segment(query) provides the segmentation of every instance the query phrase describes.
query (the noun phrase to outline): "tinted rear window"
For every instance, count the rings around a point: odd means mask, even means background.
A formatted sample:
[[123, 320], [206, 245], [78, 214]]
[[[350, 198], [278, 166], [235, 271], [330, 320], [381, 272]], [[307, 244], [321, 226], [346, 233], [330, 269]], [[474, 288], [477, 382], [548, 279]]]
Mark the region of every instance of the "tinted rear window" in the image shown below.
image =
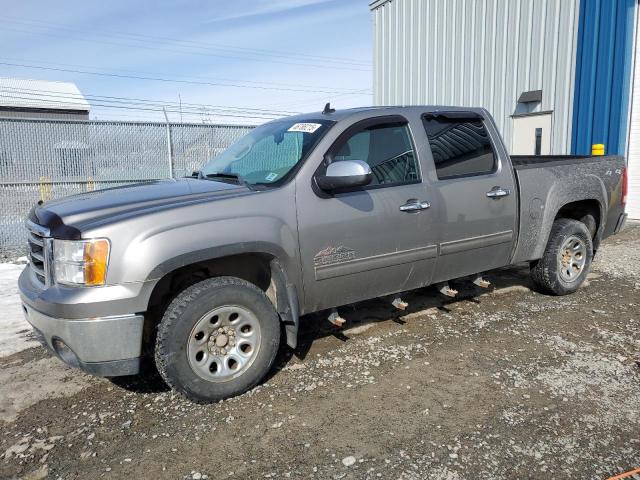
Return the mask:
[[425, 116], [423, 122], [429, 141], [437, 173], [439, 179], [444, 179], [464, 176], [479, 175], [491, 173], [496, 170], [496, 158], [486, 128], [481, 120], [471, 119], [456, 119], [436, 118]]

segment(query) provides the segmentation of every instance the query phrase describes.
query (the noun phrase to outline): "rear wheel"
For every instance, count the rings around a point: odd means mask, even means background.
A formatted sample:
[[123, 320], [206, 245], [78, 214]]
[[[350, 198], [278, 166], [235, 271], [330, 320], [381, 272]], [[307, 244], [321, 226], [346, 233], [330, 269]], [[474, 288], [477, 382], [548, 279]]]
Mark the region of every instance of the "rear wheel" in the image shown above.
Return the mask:
[[157, 368], [165, 382], [191, 400], [201, 403], [213, 402], [243, 393], [257, 384], [270, 370], [278, 349], [280, 337], [280, 323], [274, 307], [262, 290], [243, 280], [233, 277], [220, 277], [203, 281], [183, 291], [169, 305], [158, 328], [155, 356]]
[[554, 222], [546, 249], [542, 258], [532, 264], [531, 271], [532, 280], [541, 291], [556, 295], [565, 295], [575, 292], [582, 284], [586, 278], [593, 258], [593, 248], [591, 234], [586, 225], [579, 221], [571, 219], [559, 219]]

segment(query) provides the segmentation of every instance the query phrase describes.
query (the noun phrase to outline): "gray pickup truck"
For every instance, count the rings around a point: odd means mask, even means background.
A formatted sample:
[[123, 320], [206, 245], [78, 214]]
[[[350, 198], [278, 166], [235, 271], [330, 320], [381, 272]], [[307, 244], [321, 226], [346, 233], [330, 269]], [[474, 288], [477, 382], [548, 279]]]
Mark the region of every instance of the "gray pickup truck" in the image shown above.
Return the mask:
[[35, 206], [27, 219], [30, 263], [20, 277], [19, 286], [26, 316], [48, 347], [67, 363], [97, 375], [110, 377], [140, 373], [143, 358], [151, 359], [168, 385], [196, 402], [211, 402], [242, 393], [256, 385], [269, 372], [282, 340], [295, 349], [300, 316], [325, 309], [333, 323], [342, 323], [336, 307], [376, 297], [387, 297], [403, 309], [399, 293], [435, 284], [445, 295], [456, 295], [447, 281], [464, 278], [486, 287], [481, 272], [529, 261], [533, 283], [543, 292], [560, 296], [576, 291], [583, 282], [601, 240], [619, 231], [625, 223], [626, 169], [623, 157], [510, 157], [487, 110], [418, 106], [367, 108], [321, 112], [280, 119], [255, 128], [189, 178], [153, 182], [83, 194]]

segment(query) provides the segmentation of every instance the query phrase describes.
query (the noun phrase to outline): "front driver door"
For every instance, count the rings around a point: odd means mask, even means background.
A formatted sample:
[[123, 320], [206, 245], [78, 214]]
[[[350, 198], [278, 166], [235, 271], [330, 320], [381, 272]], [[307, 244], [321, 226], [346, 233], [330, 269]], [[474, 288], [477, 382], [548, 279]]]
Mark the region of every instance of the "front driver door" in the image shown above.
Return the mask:
[[309, 312], [427, 285], [431, 279], [437, 255], [436, 230], [430, 206], [430, 193], [422, 181], [419, 163], [407, 120], [400, 116], [386, 116], [362, 121], [353, 125], [337, 138], [325, 157], [325, 162], [315, 174], [321, 173], [328, 162], [347, 160], [363, 160], [370, 165], [375, 180], [369, 186], [342, 193], [328, 194], [310, 186], [304, 179], [297, 186], [297, 200], [300, 250], [303, 267], [305, 298], [305, 311]]

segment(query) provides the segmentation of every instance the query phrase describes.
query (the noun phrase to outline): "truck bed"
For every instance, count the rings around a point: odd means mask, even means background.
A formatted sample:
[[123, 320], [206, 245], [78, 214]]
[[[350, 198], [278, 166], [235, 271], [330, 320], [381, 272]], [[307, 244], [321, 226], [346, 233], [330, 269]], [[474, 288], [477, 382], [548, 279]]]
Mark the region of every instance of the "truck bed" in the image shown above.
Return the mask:
[[555, 155], [533, 156], [520, 156], [516, 155], [511, 157], [512, 164], [515, 169], [535, 168], [549, 166], [570, 165], [589, 162], [598, 162], [611, 157], [605, 156], [589, 156], [567, 155]]
[[620, 215], [624, 210], [621, 200], [622, 196], [622, 174], [625, 167], [625, 159], [620, 156], [511, 156], [519, 191], [520, 212], [518, 241], [513, 256], [513, 262], [536, 260], [542, 256], [553, 221], [560, 207], [580, 199], [597, 199], [603, 205], [599, 220], [600, 230], [595, 242], [612, 234]]

